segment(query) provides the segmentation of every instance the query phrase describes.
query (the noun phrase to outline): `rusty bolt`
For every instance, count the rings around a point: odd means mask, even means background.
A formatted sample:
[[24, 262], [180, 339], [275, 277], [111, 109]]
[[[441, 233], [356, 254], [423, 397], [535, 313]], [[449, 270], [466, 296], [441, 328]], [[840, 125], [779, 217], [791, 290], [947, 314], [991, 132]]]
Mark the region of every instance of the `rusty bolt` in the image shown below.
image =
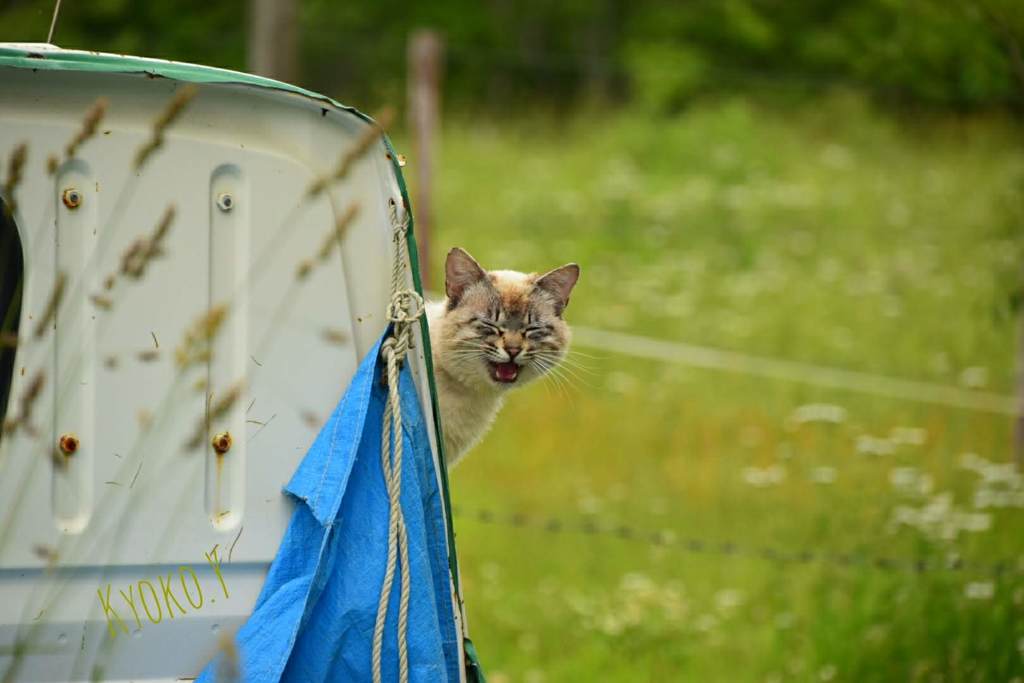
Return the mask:
[[62, 200], [66, 207], [70, 209], [76, 209], [81, 205], [83, 198], [81, 193], [76, 189], [72, 187], [64, 189], [62, 196]]
[[232, 195], [228, 193], [222, 193], [218, 195], [216, 202], [218, 207], [221, 211], [228, 212], [234, 208], [234, 200]]
[[62, 453], [67, 456], [73, 455], [77, 450], [80, 443], [78, 437], [71, 433], [67, 434], [63, 434], [59, 439], [59, 447]]
[[214, 436], [211, 443], [214, 450], [218, 455], [222, 455], [229, 451], [232, 445], [232, 438], [229, 432], [225, 431]]

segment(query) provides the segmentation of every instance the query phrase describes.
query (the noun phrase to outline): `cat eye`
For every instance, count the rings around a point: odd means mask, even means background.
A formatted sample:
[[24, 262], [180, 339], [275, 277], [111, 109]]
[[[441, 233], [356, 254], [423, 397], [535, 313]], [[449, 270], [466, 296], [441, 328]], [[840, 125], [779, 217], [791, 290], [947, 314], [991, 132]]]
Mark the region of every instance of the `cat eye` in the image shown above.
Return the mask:
[[525, 331], [525, 336], [529, 339], [539, 339], [548, 336], [552, 331], [552, 327], [548, 325], [538, 325], [527, 327]]
[[497, 325], [487, 320], [478, 317], [475, 321], [477, 330], [482, 333], [496, 335], [500, 335], [500, 330]]

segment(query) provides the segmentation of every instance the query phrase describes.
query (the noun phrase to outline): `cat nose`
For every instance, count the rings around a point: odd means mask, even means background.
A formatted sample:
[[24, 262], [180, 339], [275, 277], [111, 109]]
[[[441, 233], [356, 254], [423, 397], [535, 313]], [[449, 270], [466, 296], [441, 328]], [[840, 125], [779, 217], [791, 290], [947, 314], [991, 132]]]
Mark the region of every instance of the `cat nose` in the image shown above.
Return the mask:
[[518, 355], [521, 351], [521, 347], [516, 346], [512, 346], [506, 345], [504, 348], [507, 354], [509, 355], [510, 359], [514, 359], [516, 355]]

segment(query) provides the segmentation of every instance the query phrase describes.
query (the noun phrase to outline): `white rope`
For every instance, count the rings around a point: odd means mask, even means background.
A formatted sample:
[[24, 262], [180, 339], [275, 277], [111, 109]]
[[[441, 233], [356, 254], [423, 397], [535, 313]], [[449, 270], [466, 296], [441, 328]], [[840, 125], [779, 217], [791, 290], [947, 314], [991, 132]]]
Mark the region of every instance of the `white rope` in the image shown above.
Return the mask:
[[424, 302], [415, 290], [404, 288], [407, 221], [399, 219], [397, 205], [393, 200], [390, 206], [390, 216], [395, 244], [391, 286], [392, 297], [386, 311], [386, 316], [393, 326], [392, 335], [381, 345], [387, 366], [388, 401], [385, 406], [382, 435], [381, 460], [384, 479], [389, 498], [388, 551], [385, 574], [379, 599], [373, 639], [372, 668], [374, 683], [382, 683], [381, 660], [387, 613], [397, 565], [401, 572], [397, 641], [400, 683], [408, 683], [407, 627], [410, 590], [410, 576], [407, 533], [400, 505], [403, 449], [401, 408], [399, 390], [399, 368], [412, 342], [412, 325], [424, 313]]

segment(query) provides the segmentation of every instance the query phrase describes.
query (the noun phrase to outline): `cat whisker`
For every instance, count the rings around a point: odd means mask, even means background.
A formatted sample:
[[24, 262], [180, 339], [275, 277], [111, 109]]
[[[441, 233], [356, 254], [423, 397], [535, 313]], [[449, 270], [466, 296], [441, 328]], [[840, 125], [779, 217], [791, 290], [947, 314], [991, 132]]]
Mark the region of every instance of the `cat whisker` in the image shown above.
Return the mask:
[[546, 361], [552, 362], [570, 367], [588, 374], [594, 374], [594, 370], [589, 366], [582, 364], [575, 360], [552, 351], [538, 351], [534, 354], [542, 358]]
[[557, 391], [567, 400], [571, 401], [573, 397], [570, 385], [566, 379], [552, 369], [545, 374], [545, 378], [556, 387]]
[[560, 360], [560, 364], [574, 369], [592, 376], [597, 374], [595, 370], [590, 366], [582, 364], [575, 360], [568, 357], [562, 357]]
[[572, 379], [564, 374], [562, 370], [557, 367], [557, 361], [552, 359], [546, 360], [536, 356], [533, 360], [535, 365], [541, 372], [543, 377], [547, 378], [552, 383], [568, 398], [571, 398]]
[[594, 360], [606, 360], [608, 356], [590, 354], [580, 351], [574, 348], [569, 351], [570, 354], [575, 355]]
[[587, 388], [594, 389], [594, 385], [586, 378], [581, 376], [578, 372], [585, 372], [589, 375], [595, 374], [588, 369], [582, 368], [575, 368], [570, 364], [565, 364], [565, 358], [550, 360], [550, 372], [557, 374], [571, 384], [573, 381], [577, 382]]

